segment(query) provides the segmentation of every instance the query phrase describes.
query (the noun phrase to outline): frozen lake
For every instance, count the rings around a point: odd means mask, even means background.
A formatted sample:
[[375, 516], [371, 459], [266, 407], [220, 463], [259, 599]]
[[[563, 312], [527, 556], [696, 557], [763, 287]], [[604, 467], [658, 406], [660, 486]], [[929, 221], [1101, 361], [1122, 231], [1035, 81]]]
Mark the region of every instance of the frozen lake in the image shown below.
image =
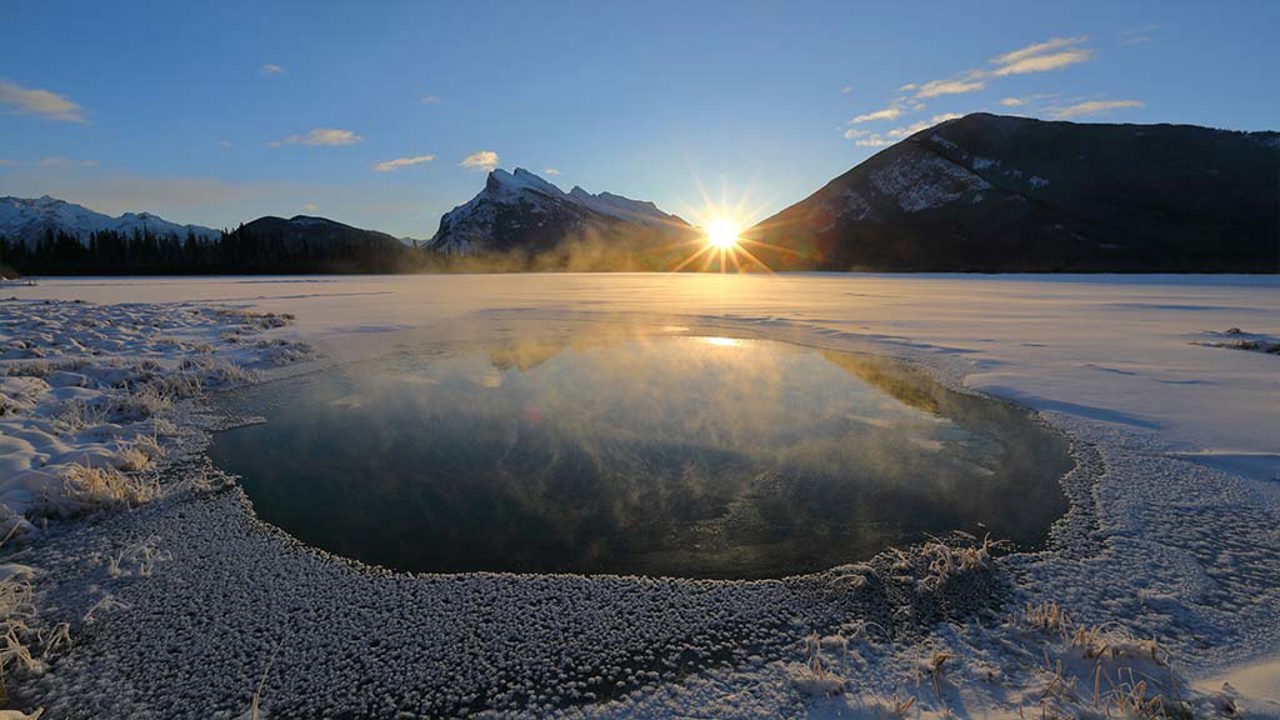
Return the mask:
[[1009, 539], [1024, 547], [1038, 546], [1067, 505], [1058, 481], [1072, 465], [1065, 440], [1007, 404], [947, 390], [925, 376], [889, 359], [744, 338], [691, 335], [682, 327], [602, 332], [584, 324], [577, 332], [425, 347], [285, 381], [246, 388], [220, 401], [232, 413], [266, 416], [267, 422], [220, 433], [208, 452], [221, 467], [238, 474], [260, 517], [323, 550], [402, 570], [435, 572], [488, 571], [609, 573], [722, 578], [782, 577], [869, 558], [886, 547], [962, 530]]
[[[709, 580], [587, 574], [405, 574], [336, 560], [310, 549], [261, 520], [283, 524], [250, 479], [70, 526], [23, 552], [21, 563], [38, 569], [37, 591], [57, 600], [48, 621], [73, 624], [71, 649], [48, 672], [19, 689], [46, 706], [48, 716], [69, 716], [88, 706], [103, 716], [240, 717], [271, 658], [266, 704], [273, 716], [454, 716], [482, 708], [525, 715], [560, 707], [566, 717], [668, 717], [696, 707], [709, 717], [882, 717], [901, 713], [889, 699], [912, 699], [923, 718], [970, 708], [974, 716], [1021, 717], [1024, 698], [1033, 710], [1049, 689], [1045, 662], [1063, 660], [1063, 679], [1091, 689], [1099, 676], [1067, 633], [1045, 629], [1032, 610], [1060, 606], [1079, 629], [1100, 628], [1109, 651], [1102, 684], [1117, 682], [1132, 661], [1172, 657], [1143, 677], [1180, 677], [1218, 693], [1224, 681], [1255, 697], [1276, 697], [1255, 679], [1272, 676], [1280, 643], [1280, 447], [1276, 446], [1277, 355], [1236, 349], [1223, 340], [1280, 335], [1280, 278], [1235, 276], [522, 275], [297, 278], [80, 278], [7, 289], [14, 299], [0, 307], [13, 365], [5, 382], [18, 412], [1, 459], [32, 481], [51, 476], [59, 464], [109, 456], [129, 432], [165, 429], [150, 420], [67, 433], [58, 426], [67, 399], [131, 400], [114, 379], [122, 369], [151, 374], [155, 364], [245, 364], [264, 383], [248, 408], [273, 421], [243, 432], [287, 427], [270, 398], [290, 399], [290, 388], [318, 382], [326, 391], [297, 393], [314, 429], [332, 412], [331, 432], [360, 437], [385, 464], [420, 462], [455, 451], [462, 441], [483, 449], [482, 437], [454, 432], [455, 450], [424, 443], [424, 424], [380, 427], [355, 410], [390, 404], [418, 412], [429, 398], [472, 400], [467, 422], [561, 442], [566, 458], [610, 451], [603, 469], [626, 468], [628, 423], [568, 421], [569, 411], [608, 416], [606, 406], [578, 410], [570, 389], [551, 393], [560, 405], [523, 403], [539, 388], [603, 387], [630, 402], [735, 402], [735, 393], [651, 396], [566, 366], [630, 347], [622, 343], [563, 344], [583, 322], [600, 327], [688, 328], [665, 339], [713, 351], [743, 349], [694, 339], [720, 336], [805, 370], [787, 376], [789, 393], [821, 399], [906, 448], [944, 431], [943, 450], [920, 455], [983, 462], [982, 435], [963, 412], [922, 412], [906, 389], [892, 390], [836, 359], [878, 357], [907, 361], [942, 387], [976, 391], [1038, 411], [1041, 420], [1070, 439], [1075, 468], [1061, 480], [1068, 511], [1049, 527], [1043, 550], [1000, 557], [984, 570], [1003, 578], [1005, 607], [996, 614], [934, 626], [939, 612], [973, 609], [970, 575], [939, 583], [947, 557], [904, 559], [896, 554], [783, 580]], [[725, 468], [767, 467], [786, 450], [785, 424], [772, 427], [731, 404], [727, 417], [765, 427], [774, 455], [736, 457], [730, 434], [708, 456]], [[680, 353], [666, 345], [644, 372], [700, 389], [713, 372], [677, 363]], [[314, 345], [318, 363], [276, 366], [290, 341]], [[922, 676], [922, 659], [950, 657], [937, 688]], [[846, 679], [846, 698], [815, 697], [814, 682]], [[6, 501], [38, 499], [38, 485], [8, 482]], [[833, 424], [819, 413], [786, 418], [808, 431]], [[203, 465], [179, 465], [182, 480], [202, 488]], [[719, 373], [760, 380], [757, 363]], [[293, 313], [284, 325], [240, 312]], [[623, 503], [631, 519], [650, 511], [643, 502]], [[512, 529], [489, 522], [484, 540]], [[173, 407], [175, 425], [199, 418]], [[67, 364], [77, 374], [49, 373], [50, 363]], [[198, 683], [174, 668], [202, 668]], [[520, 348], [520, 336], [554, 340]], [[309, 438], [314, 455], [336, 452]], [[352, 492], [363, 503], [384, 494]], [[574, 435], [563, 430], [584, 424], [592, 431]], [[446, 427], [448, 412], [426, 417]]]

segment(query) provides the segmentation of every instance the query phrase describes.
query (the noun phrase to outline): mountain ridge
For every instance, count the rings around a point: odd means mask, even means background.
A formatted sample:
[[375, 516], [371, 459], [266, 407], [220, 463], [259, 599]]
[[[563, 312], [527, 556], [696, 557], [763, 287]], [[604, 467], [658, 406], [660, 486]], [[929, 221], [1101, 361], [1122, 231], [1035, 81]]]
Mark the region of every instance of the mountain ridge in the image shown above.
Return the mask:
[[190, 233], [203, 240], [212, 240], [222, 235], [220, 230], [192, 224], [173, 223], [148, 212], [127, 212], [115, 217], [89, 209], [85, 206], [46, 195], [39, 198], [0, 197], [0, 237], [32, 243], [48, 232], [64, 232], [85, 243], [92, 233], [107, 231], [130, 235], [136, 230], [158, 235], [173, 234], [183, 239]]
[[1225, 271], [1274, 272], [1280, 268], [1280, 188], [1280, 133], [1219, 130], [1187, 125], [1083, 124], [977, 113], [929, 127], [872, 156], [746, 232], [744, 237], [786, 249], [765, 254], [771, 266], [782, 269], [949, 271]]
[[577, 185], [567, 192], [524, 168], [518, 167], [512, 173], [496, 168], [487, 175], [484, 189], [470, 200], [452, 209], [441, 218], [438, 229], [424, 247], [429, 251], [448, 256], [463, 256], [516, 252], [531, 255], [553, 251], [567, 242], [589, 235], [620, 236], [634, 230], [680, 233], [689, 230], [688, 224], [676, 215], [665, 213], [652, 202], [635, 200], [607, 192], [592, 194]]

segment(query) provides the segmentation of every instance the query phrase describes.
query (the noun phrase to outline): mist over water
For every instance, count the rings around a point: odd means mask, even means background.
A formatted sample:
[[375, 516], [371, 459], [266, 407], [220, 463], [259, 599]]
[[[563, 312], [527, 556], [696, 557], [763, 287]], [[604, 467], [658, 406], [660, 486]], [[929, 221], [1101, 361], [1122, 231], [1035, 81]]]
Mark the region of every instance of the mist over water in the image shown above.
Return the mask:
[[616, 573], [724, 578], [778, 577], [860, 560], [891, 546], [962, 528], [1036, 546], [1066, 506], [1057, 481], [1071, 466], [1065, 442], [1011, 405], [948, 391], [917, 372], [884, 358], [831, 352], [761, 340], [691, 336], [668, 330], [526, 337], [498, 342], [431, 346], [236, 392], [221, 401], [230, 412], [265, 415], [268, 422], [219, 433], [208, 453], [223, 468], [238, 473], [260, 516], [315, 547], [395, 569], [434, 572], [473, 571]]

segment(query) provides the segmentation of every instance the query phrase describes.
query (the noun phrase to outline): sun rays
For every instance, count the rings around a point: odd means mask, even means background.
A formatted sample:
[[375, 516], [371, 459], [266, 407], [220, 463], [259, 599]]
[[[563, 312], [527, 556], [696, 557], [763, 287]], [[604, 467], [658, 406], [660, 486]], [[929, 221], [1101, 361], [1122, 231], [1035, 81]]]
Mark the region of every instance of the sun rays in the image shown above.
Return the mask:
[[767, 263], [750, 250], [763, 248], [788, 254], [793, 253], [790, 249], [762, 242], [743, 235], [760, 221], [769, 204], [764, 202], [753, 205], [750, 196], [750, 187], [740, 195], [736, 203], [728, 203], [726, 191], [722, 188], [719, 202], [713, 201], [695, 174], [702, 203], [700, 207], [687, 205], [682, 208], [683, 213], [700, 232], [697, 238], [676, 245], [690, 248], [690, 254], [677, 263], [670, 271], [677, 272], [689, 269], [700, 271], [739, 272], [756, 271], [773, 272]]

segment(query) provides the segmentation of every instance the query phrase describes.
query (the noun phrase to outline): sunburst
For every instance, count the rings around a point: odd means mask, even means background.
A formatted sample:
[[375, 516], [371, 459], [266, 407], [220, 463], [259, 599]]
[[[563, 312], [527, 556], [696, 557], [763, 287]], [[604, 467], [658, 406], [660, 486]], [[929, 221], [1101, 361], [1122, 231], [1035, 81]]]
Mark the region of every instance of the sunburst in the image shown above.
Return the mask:
[[678, 272], [691, 267], [700, 271], [738, 272], [758, 270], [772, 272], [768, 265], [755, 254], [749, 248], [765, 248], [791, 254], [793, 250], [743, 237], [743, 232], [752, 227], [762, 218], [769, 203], [751, 204], [750, 189], [743, 193], [737, 202], [732, 204], [726, 201], [726, 193], [722, 190], [720, 202], [713, 202], [695, 175], [702, 201], [701, 207], [686, 205], [682, 209], [700, 231], [700, 237], [678, 245], [691, 247], [691, 253], [672, 268], [671, 272]]

